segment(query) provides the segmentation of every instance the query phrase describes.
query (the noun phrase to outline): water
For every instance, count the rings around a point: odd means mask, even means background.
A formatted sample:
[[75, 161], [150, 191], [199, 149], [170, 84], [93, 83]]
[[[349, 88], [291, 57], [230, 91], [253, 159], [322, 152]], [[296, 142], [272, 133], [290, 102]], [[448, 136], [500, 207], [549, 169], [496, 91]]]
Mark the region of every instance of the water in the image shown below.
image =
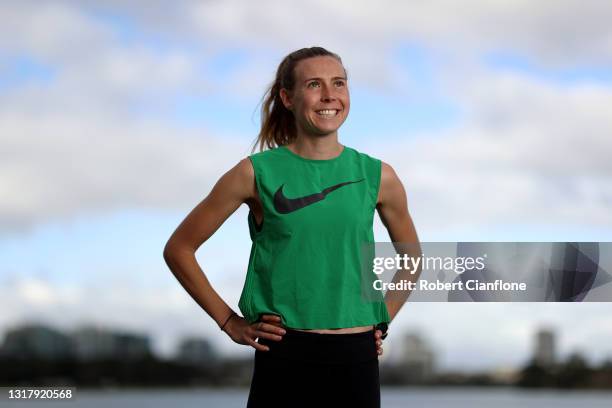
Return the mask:
[[[382, 387], [382, 407], [387, 408], [423, 407], [432, 408], [452, 407], [457, 408], [491, 407], [498, 408], [535, 408], [550, 407], [561, 408], [565, 407], [580, 408], [612, 408], [612, 392], [596, 391], [568, 391], [556, 390], [530, 391], [508, 388], [404, 388]], [[105, 391], [77, 390], [77, 398], [71, 402], [36, 401], [32, 402], [20, 401], [14, 402], [0, 401], [2, 407], [14, 407], [18, 408], [37, 407], [109, 408], [135, 407], [144, 406], [151, 408], [171, 407], [192, 408], [214, 407], [233, 408], [245, 408], [249, 389], [243, 388], [203, 389], [187, 389], [125, 390]]]

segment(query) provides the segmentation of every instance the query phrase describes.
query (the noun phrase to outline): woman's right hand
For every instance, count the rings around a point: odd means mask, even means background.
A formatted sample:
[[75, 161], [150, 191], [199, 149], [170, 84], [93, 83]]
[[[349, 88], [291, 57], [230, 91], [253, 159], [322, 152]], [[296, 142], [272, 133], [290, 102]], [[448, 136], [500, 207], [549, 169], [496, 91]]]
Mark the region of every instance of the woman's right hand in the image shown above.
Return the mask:
[[264, 314], [261, 317], [261, 321], [250, 324], [242, 317], [237, 315], [233, 316], [227, 323], [225, 327], [226, 332], [234, 342], [245, 345], [249, 345], [260, 351], [269, 351], [269, 347], [256, 342], [256, 338], [263, 338], [275, 341], [280, 341], [286, 332], [282, 327], [280, 316]]

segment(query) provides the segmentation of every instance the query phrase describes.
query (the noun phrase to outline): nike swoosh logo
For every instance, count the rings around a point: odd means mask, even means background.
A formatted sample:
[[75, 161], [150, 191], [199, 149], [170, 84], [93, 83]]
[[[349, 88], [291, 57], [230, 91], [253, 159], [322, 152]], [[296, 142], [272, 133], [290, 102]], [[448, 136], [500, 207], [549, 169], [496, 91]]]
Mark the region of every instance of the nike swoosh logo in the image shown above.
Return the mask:
[[365, 179], [359, 179], [361, 180], [353, 181], [343, 182], [330, 187], [326, 188], [320, 192], [297, 198], [287, 198], [283, 193], [284, 182], [275, 193], [273, 202], [275, 210], [282, 214], [287, 214], [323, 200], [331, 192], [346, 185], [363, 181]]

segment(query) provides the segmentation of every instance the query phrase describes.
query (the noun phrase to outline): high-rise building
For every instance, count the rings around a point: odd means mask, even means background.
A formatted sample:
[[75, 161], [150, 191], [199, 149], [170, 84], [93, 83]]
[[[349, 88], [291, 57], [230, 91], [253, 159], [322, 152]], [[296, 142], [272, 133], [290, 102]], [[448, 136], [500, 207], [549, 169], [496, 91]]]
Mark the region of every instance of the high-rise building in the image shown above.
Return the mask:
[[102, 328], [90, 326], [83, 327], [73, 330], [72, 337], [75, 347], [75, 353], [78, 359], [84, 361], [106, 358], [113, 358], [115, 355], [115, 344], [114, 337], [111, 331]]
[[406, 373], [411, 380], [423, 381], [428, 379], [434, 374], [434, 353], [429, 345], [421, 335], [415, 333], [404, 336], [402, 365], [405, 367]]
[[214, 364], [216, 357], [215, 353], [209, 341], [205, 339], [196, 337], [190, 337], [182, 340], [178, 347], [177, 360], [185, 364], [197, 366], [204, 366]]
[[535, 341], [534, 360], [540, 367], [552, 367], [555, 363], [555, 336], [553, 330], [546, 328], [542, 328], [537, 331]]
[[42, 324], [26, 324], [19, 327], [13, 328], [7, 331], [4, 341], [3, 348], [3, 354], [7, 356], [18, 358], [29, 359], [35, 358], [52, 360], [66, 358], [70, 357], [73, 353], [73, 348], [70, 338], [57, 330]]
[[141, 334], [122, 332], [105, 328], [93, 326], [83, 326], [72, 332], [72, 338], [77, 358], [81, 360], [91, 360], [108, 358], [121, 359], [135, 359], [152, 356], [149, 337]]

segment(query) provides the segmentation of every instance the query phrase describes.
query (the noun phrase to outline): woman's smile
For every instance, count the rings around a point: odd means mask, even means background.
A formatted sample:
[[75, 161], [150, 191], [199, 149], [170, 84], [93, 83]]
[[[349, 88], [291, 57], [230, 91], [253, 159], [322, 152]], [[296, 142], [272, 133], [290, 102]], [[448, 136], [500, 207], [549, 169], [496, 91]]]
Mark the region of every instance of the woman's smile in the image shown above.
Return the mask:
[[342, 118], [344, 110], [341, 108], [328, 108], [324, 109], [319, 109], [315, 110], [316, 119], [324, 121], [320, 123], [334, 122]]
[[337, 114], [341, 111], [337, 109], [323, 109], [325, 110], [320, 110], [316, 111], [317, 115], [327, 119], [330, 118], [337, 116]]

